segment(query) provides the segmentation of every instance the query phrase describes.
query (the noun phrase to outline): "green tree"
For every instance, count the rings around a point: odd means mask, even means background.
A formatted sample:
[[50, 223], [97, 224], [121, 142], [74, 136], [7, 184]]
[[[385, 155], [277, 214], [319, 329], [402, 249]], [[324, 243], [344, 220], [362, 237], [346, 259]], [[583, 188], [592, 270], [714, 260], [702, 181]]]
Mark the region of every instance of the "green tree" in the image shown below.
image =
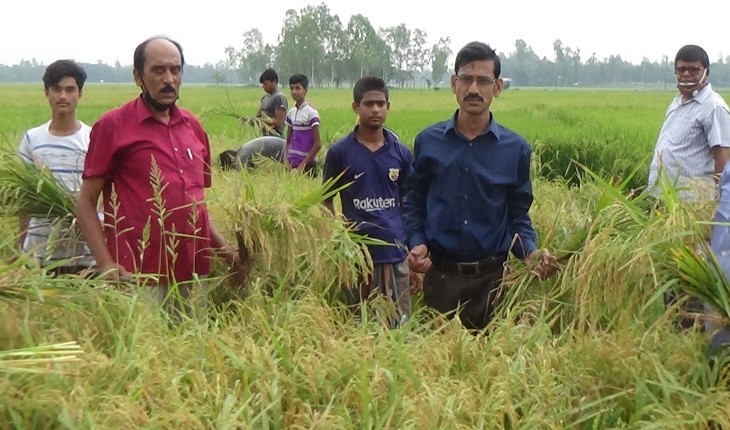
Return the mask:
[[413, 32], [408, 51], [408, 68], [411, 73], [411, 78], [415, 87], [416, 83], [415, 77], [421, 73], [424, 69], [430, 56], [429, 49], [426, 42], [427, 34], [424, 30], [416, 28]]
[[369, 74], [384, 75], [386, 68], [390, 67], [390, 50], [385, 42], [377, 35], [368, 18], [360, 14], [351, 17], [348, 23], [346, 33], [347, 46], [348, 48], [347, 57], [350, 64], [349, 74], [348, 78], [353, 81]]
[[261, 72], [271, 65], [271, 49], [269, 45], [264, 45], [262, 33], [259, 29], [254, 28], [243, 33], [243, 46], [239, 52], [239, 73], [244, 83], [258, 83], [258, 78]]
[[392, 53], [391, 60], [391, 66], [393, 69], [393, 78], [400, 87], [404, 86], [406, 81], [411, 80], [411, 75], [407, 69], [408, 65], [409, 51], [411, 44], [411, 30], [403, 23], [399, 25], [383, 29], [380, 32], [381, 37], [384, 41]]
[[311, 81], [315, 82], [319, 79], [317, 70], [324, 70], [325, 49], [322, 40], [323, 32], [320, 28], [320, 22], [324, 16], [330, 17], [326, 5], [316, 6], [307, 6], [298, 13], [292, 9], [287, 11], [282, 30], [279, 36], [276, 63], [280, 78], [296, 73], [306, 73]]
[[450, 48], [451, 41], [449, 36], [445, 38], [439, 38], [438, 43], [433, 45], [430, 51], [431, 79], [434, 86], [438, 86], [441, 83], [444, 76], [448, 71], [448, 59], [452, 52]]

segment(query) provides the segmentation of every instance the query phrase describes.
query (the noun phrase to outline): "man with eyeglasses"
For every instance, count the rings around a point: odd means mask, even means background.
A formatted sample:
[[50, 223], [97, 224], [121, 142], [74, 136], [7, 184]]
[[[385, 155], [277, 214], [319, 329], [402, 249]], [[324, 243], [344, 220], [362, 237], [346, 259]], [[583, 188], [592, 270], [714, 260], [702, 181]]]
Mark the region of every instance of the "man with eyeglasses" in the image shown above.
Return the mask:
[[494, 50], [483, 42], [470, 42], [458, 52], [455, 62], [455, 73], [451, 78], [451, 86], [460, 107], [449, 120], [430, 126], [416, 136], [414, 144], [414, 169], [404, 201], [404, 219], [410, 250], [407, 263], [412, 271], [425, 274], [423, 288], [425, 305], [451, 317], [457, 313], [465, 329], [483, 330], [490, 321], [499, 297], [504, 264], [510, 252], [533, 267], [536, 273], [543, 279], [553, 274], [558, 268], [555, 258], [546, 250], [538, 250], [536, 234], [528, 212], [533, 200], [530, 172], [531, 147], [523, 137], [497, 123], [490, 109], [491, 102], [503, 89], [500, 60]]
[[[660, 131], [649, 173], [648, 190], [655, 197], [661, 199], [665, 183], [676, 187], [677, 197], [682, 203], [702, 203], [716, 198], [719, 177], [727, 163], [730, 144], [730, 112], [726, 103], [720, 95], [713, 90], [709, 82], [710, 70], [709, 57], [704, 49], [695, 45], [685, 45], [677, 53], [675, 59], [675, 74], [679, 93], [672, 101], [666, 112], [664, 122]], [[689, 297], [682, 307], [684, 312], [698, 315], [705, 311], [701, 301], [694, 297]], [[681, 317], [678, 328], [686, 330], [694, 326], [695, 318]], [[664, 297], [667, 307], [677, 301], [677, 292], [670, 291]], [[713, 247], [720, 242], [715, 231], [713, 238]], [[718, 211], [718, 215], [728, 211]]]
[[650, 167], [648, 184], [649, 190], [655, 197], [661, 198], [661, 184], [667, 182], [677, 187], [679, 199], [684, 202], [698, 202], [715, 198], [718, 178], [728, 160], [728, 147], [730, 147], [730, 114], [728, 106], [721, 96], [713, 90], [709, 82], [710, 66], [708, 55], [704, 49], [695, 45], [685, 45], [677, 53], [675, 59], [675, 75], [679, 93], [672, 101], [666, 112]]

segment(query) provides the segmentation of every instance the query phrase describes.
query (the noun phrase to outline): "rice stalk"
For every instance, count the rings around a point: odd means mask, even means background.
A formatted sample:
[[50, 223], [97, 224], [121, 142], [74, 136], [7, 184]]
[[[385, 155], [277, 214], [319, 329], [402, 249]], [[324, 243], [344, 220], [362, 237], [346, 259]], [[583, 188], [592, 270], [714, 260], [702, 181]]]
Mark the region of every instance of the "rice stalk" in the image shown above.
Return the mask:
[[217, 116], [230, 117], [234, 118], [240, 122], [242, 126], [253, 129], [257, 135], [278, 135], [274, 128], [264, 121], [269, 118], [262, 114], [262, 116], [249, 116], [238, 113], [238, 109], [229, 98], [227, 102], [219, 106], [207, 110], [202, 116], [203, 119], [209, 116]]
[[0, 216], [34, 216], [34, 217], [67, 219], [74, 217], [75, 207], [75, 195], [55, 179], [48, 168], [38, 165], [24, 162], [15, 154], [0, 154]]
[[356, 229], [339, 215], [335, 216], [325, 209], [321, 202], [337, 193], [340, 189], [332, 189], [333, 180], [321, 183], [305, 176], [295, 177], [279, 165], [262, 164], [253, 175], [267, 175], [267, 178], [256, 178], [255, 185], [246, 171], [239, 172], [238, 179], [244, 182], [240, 187], [233, 187], [235, 197], [223, 199], [220, 205], [226, 214], [225, 218], [232, 220], [232, 230], [239, 245], [239, 251], [245, 250], [245, 256], [253, 259], [256, 267], [274, 278], [287, 278], [292, 284], [303, 283], [327, 290], [331, 285], [351, 284], [370, 267], [369, 254], [365, 248], [367, 244], [381, 242], [357, 234]]
[[677, 282], [684, 291], [708, 304], [715, 310], [720, 313], [720, 317], [726, 322], [730, 319], [730, 283], [725, 276], [717, 259], [709, 245], [705, 241], [695, 246], [685, 246], [669, 249], [670, 258], [663, 266], [671, 278]]
[[59, 363], [80, 362], [78, 356], [85, 353], [76, 341], [68, 342], [9, 350], [4, 351], [0, 350], [0, 372], [13, 373], [37, 373], [41, 374], [54, 373], [66, 373], [52, 366]]

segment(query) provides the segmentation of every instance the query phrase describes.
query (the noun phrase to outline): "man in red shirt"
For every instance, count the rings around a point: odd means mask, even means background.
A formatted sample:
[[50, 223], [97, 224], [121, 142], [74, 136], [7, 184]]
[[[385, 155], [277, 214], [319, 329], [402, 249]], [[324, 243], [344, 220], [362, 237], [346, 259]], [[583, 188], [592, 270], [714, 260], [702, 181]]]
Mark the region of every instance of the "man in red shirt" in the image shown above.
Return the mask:
[[[230, 248], [210, 220], [205, 202], [204, 188], [211, 186], [210, 151], [208, 136], [192, 113], [175, 106], [182, 80], [184, 58], [180, 44], [165, 37], [153, 37], [141, 43], [134, 52], [134, 79], [143, 92], [140, 97], [103, 115], [92, 128], [88, 153], [85, 161], [82, 186], [77, 199], [77, 216], [80, 227], [97, 262], [99, 272], [114, 281], [132, 274], [145, 274], [145, 284], [154, 286], [157, 300], [168, 308], [169, 286], [176, 286], [175, 295], [186, 299], [191, 292], [193, 280], [209, 275], [211, 251], [226, 258], [232, 266], [237, 264], [237, 253]], [[103, 228], [98, 221], [96, 206], [102, 192], [105, 218]]]

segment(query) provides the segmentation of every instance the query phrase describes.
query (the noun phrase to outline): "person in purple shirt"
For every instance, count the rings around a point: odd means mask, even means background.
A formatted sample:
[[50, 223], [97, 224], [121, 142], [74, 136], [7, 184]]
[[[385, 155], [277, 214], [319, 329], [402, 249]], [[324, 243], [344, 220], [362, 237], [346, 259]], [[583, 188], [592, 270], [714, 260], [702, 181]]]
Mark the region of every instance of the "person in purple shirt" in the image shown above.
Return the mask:
[[284, 152], [288, 165], [296, 172], [309, 172], [312, 176], [316, 176], [317, 171], [316, 155], [321, 148], [320, 131], [320, 120], [318, 111], [312, 106], [306, 98], [308, 90], [308, 78], [302, 74], [295, 74], [290, 77], [289, 84], [291, 95], [295, 102], [295, 106], [290, 109], [286, 117], [287, 131]]
[[542, 279], [557, 271], [557, 262], [547, 251], [537, 249], [537, 238], [528, 213], [533, 200], [530, 172], [531, 149], [524, 138], [497, 123], [490, 111], [491, 101], [503, 90], [503, 82], [500, 78], [500, 59], [493, 49], [481, 42], [471, 42], [463, 47], [456, 56], [454, 74], [451, 78], [451, 86], [460, 107], [451, 119], [428, 127], [416, 136], [414, 144], [414, 169], [404, 201], [404, 219], [410, 250], [408, 261], [411, 271], [426, 274], [423, 282], [424, 304], [451, 317], [458, 313], [463, 326], [471, 330], [482, 330], [490, 322], [499, 295], [504, 263], [510, 252], [529, 263]]
[[[368, 246], [373, 265], [372, 272], [366, 279], [362, 279], [356, 287], [346, 287], [346, 298], [348, 305], [359, 308], [360, 303], [378, 294], [386, 297], [394, 303], [396, 313], [388, 319], [392, 329], [410, 317], [411, 305], [410, 274], [406, 260], [405, 232], [402, 223], [401, 202], [407, 181], [412, 169], [412, 155], [409, 149], [399, 142], [395, 134], [383, 128], [390, 105], [387, 85], [383, 80], [373, 75], [359, 79], [354, 87], [352, 108], [359, 118], [359, 123], [351, 133], [330, 147], [325, 158], [323, 178], [325, 182], [334, 178], [332, 190], [350, 184], [339, 192], [343, 216], [355, 225], [359, 234], [382, 240], [385, 244]], [[335, 212], [333, 197], [323, 203], [330, 211]]]

